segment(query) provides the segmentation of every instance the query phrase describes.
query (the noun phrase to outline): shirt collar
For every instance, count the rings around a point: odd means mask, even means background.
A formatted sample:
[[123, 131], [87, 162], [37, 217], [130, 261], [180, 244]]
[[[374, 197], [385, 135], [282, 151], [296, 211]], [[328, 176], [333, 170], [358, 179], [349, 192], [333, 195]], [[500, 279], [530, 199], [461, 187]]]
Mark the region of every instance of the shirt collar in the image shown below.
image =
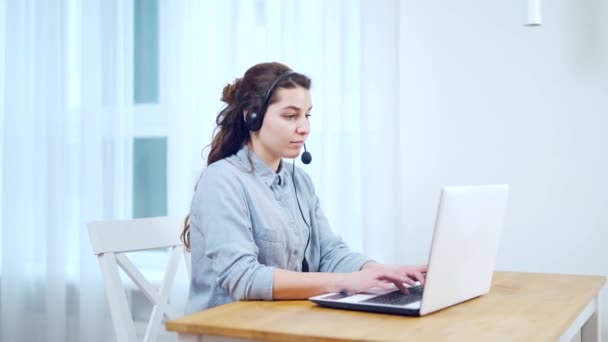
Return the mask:
[[285, 177], [285, 166], [283, 161], [281, 158], [279, 165], [279, 171], [275, 173], [274, 171], [269, 168], [267, 164], [259, 158], [256, 154], [251, 151], [247, 145], [244, 145], [236, 154], [237, 159], [243, 166], [249, 170], [253, 167], [252, 172], [256, 175], [261, 178], [264, 183], [269, 187], [275, 184], [281, 185]]

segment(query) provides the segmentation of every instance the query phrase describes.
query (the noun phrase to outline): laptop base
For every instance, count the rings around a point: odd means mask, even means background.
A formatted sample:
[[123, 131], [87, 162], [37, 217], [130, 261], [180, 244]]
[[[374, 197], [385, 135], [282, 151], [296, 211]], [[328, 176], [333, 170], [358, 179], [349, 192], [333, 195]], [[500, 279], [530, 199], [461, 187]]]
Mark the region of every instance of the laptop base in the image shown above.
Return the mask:
[[406, 316], [420, 316], [420, 309], [402, 308], [390, 306], [386, 306], [372, 305], [360, 303], [347, 302], [335, 301], [327, 301], [317, 298], [311, 298], [310, 300], [318, 305], [331, 308], [351, 310], [370, 312], [392, 314]]

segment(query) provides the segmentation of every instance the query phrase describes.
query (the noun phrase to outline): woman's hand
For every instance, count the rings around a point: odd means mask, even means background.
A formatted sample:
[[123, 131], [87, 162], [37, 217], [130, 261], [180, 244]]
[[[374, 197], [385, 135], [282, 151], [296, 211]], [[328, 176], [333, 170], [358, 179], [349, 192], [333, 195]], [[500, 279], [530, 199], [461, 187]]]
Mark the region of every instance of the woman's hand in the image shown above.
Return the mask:
[[408, 265], [388, 265], [380, 264], [372, 261], [365, 264], [362, 268], [362, 270], [369, 269], [383, 269], [392, 270], [398, 273], [406, 276], [410, 279], [418, 281], [424, 286], [427, 270], [427, 265], [410, 266]]
[[426, 266], [392, 266], [380, 264], [373, 262], [369, 262], [359, 271], [350, 273], [340, 274], [336, 286], [335, 292], [342, 292], [350, 295], [366, 291], [374, 287], [378, 287], [386, 289], [391, 288], [395, 286], [405, 293], [409, 293], [404, 283], [412, 286], [415, 285], [415, 281], [419, 281], [424, 285], [424, 275], [426, 272]]

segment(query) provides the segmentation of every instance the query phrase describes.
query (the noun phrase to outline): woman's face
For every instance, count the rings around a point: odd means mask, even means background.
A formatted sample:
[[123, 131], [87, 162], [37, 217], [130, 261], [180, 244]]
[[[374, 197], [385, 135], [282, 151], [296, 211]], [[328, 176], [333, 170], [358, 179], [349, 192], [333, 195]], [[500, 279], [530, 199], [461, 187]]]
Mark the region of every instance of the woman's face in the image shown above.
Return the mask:
[[261, 147], [262, 150], [256, 151], [267, 163], [276, 164], [282, 158], [296, 158], [299, 154], [302, 147], [310, 131], [309, 118], [310, 109], [312, 109], [310, 91], [302, 87], [290, 88], [292, 89], [282, 88], [277, 89], [275, 93], [278, 101], [270, 105], [266, 111], [261, 129], [259, 131], [252, 134], [252, 140], [257, 150]]

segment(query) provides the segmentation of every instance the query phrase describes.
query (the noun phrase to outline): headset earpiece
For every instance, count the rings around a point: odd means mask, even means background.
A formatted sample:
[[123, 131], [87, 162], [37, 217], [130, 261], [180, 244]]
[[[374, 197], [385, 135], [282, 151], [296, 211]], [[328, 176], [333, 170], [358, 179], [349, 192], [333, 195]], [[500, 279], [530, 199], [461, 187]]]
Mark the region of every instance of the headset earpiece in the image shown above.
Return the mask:
[[262, 106], [258, 112], [247, 113], [245, 117], [245, 125], [249, 131], [257, 131], [261, 128], [266, 110], [267, 110], [269, 102], [272, 96], [273, 92], [278, 85], [280, 81], [296, 73], [290, 70], [285, 72], [278, 77], [271, 85], [267, 91], [262, 103]]
[[261, 128], [262, 122], [261, 117], [255, 112], [248, 112], [245, 117], [245, 124], [248, 130], [251, 131], [257, 131]]

